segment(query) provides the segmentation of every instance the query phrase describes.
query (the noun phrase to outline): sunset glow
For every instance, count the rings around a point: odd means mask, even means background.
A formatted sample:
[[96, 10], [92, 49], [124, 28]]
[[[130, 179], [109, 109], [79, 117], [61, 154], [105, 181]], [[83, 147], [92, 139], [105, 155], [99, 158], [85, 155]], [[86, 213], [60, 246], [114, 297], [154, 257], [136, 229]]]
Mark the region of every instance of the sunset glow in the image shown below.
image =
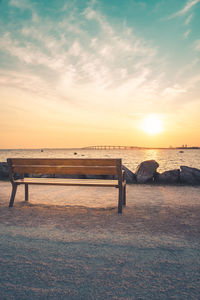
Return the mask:
[[142, 124], [141, 127], [146, 133], [151, 134], [157, 134], [162, 132], [163, 130], [163, 125], [161, 120], [158, 116], [154, 115], [150, 115], [148, 116], [142, 120]]
[[[200, 105], [200, 0], [116, 1], [99, 0], [79, 1], [60, 0], [60, 1], [7, 0], [0, 2], [0, 15], [1, 19], [0, 36], [0, 148], [82, 147], [90, 145], [133, 145], [147, 147], [159, 147], [178, 146], [185, 144], [192, 146], [200, 146], [200, 121], [199, 117]], [[159, 134], [159, 139], [153, 138]]]

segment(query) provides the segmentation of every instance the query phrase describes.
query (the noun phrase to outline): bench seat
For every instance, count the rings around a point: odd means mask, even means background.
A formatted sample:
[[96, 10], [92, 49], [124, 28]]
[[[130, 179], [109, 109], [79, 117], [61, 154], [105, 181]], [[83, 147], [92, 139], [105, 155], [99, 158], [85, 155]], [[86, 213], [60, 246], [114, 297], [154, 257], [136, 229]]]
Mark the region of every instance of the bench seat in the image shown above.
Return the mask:
[[92, 179], [76, 179], [48, 178], [26, 178], [22, 179], [18, 179], [14, 181], [17, 184], [24, 184], [43, 185], [50, 185], [69, 186], [99, 186], [110, 187], [114, 187], [118, 188], [119, 187], [118, 180], [112, 180]]

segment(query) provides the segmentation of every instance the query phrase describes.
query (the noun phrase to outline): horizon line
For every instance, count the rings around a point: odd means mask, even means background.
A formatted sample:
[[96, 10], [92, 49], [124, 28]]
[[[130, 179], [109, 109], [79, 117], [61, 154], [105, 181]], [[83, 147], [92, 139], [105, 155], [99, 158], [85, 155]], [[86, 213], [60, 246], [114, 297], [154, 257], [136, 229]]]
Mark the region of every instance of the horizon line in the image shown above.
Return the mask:
[[146, 149], [167, 149], [165, 150], [172, 149], [200, 149], [200, 146], [185, 146], [187, 147], [182, 146], [178, 146], [160, 147], [154, 147], [136, 146], [127, 146], [117, 145], [119, 146], [112, 145], [114, 146], [108, 145], [101, 145], [99, 146], [94, 146], [76, 147], [46, 147], [28, 148], [0, 148], [0, 151], [4, 151], [23, 150], [50, 150], [48, 149], [57, 150], [71, 150], [75, 149], [84, 150], [128, 150], [135, 149], [139, 150]]

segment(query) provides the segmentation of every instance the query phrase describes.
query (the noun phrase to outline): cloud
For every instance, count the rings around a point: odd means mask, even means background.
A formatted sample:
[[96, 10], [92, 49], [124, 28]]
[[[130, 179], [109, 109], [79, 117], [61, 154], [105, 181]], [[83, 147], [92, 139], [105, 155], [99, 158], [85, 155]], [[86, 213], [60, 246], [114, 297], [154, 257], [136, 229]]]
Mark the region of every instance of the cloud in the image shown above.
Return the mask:
[[29, 8], [30, 7], [30, 3], [28, 1], [24, 0], [10, 0], [10, 5], [13, 6], [14, 6], [21, 9]]
[[112, 26], [108, 23], [103, 15], [96, 10], [95, 11], [92, 7], [88, 6], [84, 11], [83, 14], [87, 20], [94, 20], [98, 22], [98, 23], [101, 27], [103, 31], [107, 32], [107, 34], [111, 35], [115, 34], [114, 33]]
[[[138, 36], [134, 35], [128, 26], [123, 25], [120, 30], [115, 29], [101, 12], [88, 5], [84, 11], [80, 12], [73, 10], [69, 12], [63, 11], [63, 18], [59, 18], [59, 22], [46, 18], [45, 22], [24, 24], [20, 31], [16, 33], [10, 32], [6, 32], [0, 40], [1, 51], [5, 53], [16, 60], [16, 67], [20, 61], [20, 73], [24, 69], [28, 68], [30, 73], [35, 74], [41, 77], [43, 81], [54, 80], [54, 90], [56, 91], [58, 99], [69, 101], [84, 103], [91, 101], [104, 102], [109, 101], [113, 103], [114, 99], [120, 99], [126, 95], [123, 101], [129, 101], [128, 98], [135, 93], [141, 100], [143, 91], [146, 98], [148, 91], [153, 93], [157, 87], [153, 84], [158, 76], [154, 76], [152, 65], [157, 52], [156, 48], [151, 46], [151, 44]], [[12, 4], [24, 7], [20, 1], [13, 0]], [[20, 80], [19, 87], [24, 88]], [[89, 30], [93, 25], [94, 31]], [[39, 74], [34, 71], [40, 69]], [[47, 70], [42, 72], [43, 68]]]
[[24, 42], [25, 46], [22, 46], [18, 40], [14, 40], [11, 38], [9, 33], [7, 33], [1, 38], [0, 39], [0, 44], [1, 48], [6, 50], [6, 52], [11, 53], [9, 54], [18, 58], [18, 59], [26, 64], [35, 65], [35, 64], [42, 65], [54, 70], [60, 69], [63, 65], [63, 61], [61, 56], [56, 55], [55, 57], [51, 57], [42, 52], [41, 49], [27, 41], [28, 42]]
[[189, 28], [184, 34], [184, 38], [187, 39], [191, 31]]
[[165, 88], [162, 94], [162, 96], [167, 97], [173, 98], [178, 96], [183, 93], [186, 93], [186, 89], [185, 89], [181, 87], [177, 84], [173, 85], [175, 86]]
[[0, 69], [0, 86], [9, 88], [21, 90], [32, 94], [32, 95], [44, 97], [53, 98], [55, 95], [55, 90], [52, 85], [51, 82], [48, 82], [43, 79], [39, 76], [32, 74], [31, 74], [24, 70], [24, 71], [20, 73], [16, 71], [5, 71], [4, 69]]
[[33, 5], [33, 2], [31, 2], [28, 0], [10, 0], [10, 3], [9, 1], [10, 6], [13, 6], [18, 8], [22, 10], [26, 10], [26, 9], [30, 10], [35, 13]]
[[170, 19], [171, 19], [175, 17], [184, 15], [194, 6], [198, 3], [200, 2], [200, 0], [191, 0], [187, 1], [187, 2], [183, 9], [180, 10], [172, 15], [167, 18]]
[[188, 16], [185, 22], [185, 25], [188, 25], [190, 23], [193, 16], [193, 14], [189, 15], [191, 16]]
[[[10, 26], [4, 27], [4, 34], [0, 40], [0, 48], [7, 62], [12, 61], [13, 65], [8, 67], [9, 73], [1, 73], [0, 85], [23, 90], [31, 94], [41, 95], [47, 101], [51, 100], [85, 110], [95, 111], [97, 110], [106, 111], [107, 114], [116, 112], [143, 111], [152, 107], [160, 109], [162, 105], [162, 96], [174, 98], [186, 92], [179, 77], [177, 81], [171, 78], [171, 83], [164, 72], [164, 68], [168, 61], [165, 54], [160, 57], [157, 48], [149, 41], [136, 34], [132, 29], [122, 22], [122, 26], [115, 25], [99, 10], [90, 5], [82, 10], [74, 9], [70, 3], [72, 10], [60, 8], [59, 20], [46, 15], [44, 23], [39, 17], [39, 22], [29, 21], [19, 22], [19, 28], [15, 31], [10, 30]], [[34, 7], [33, 11], [40, 16], [40, 12]], [[20, 1], [14, 0], [16, 5], [20, 5]], [[173, 82], [179, 82], [179, 86]], [[190, 34], [186, 32], [186, 37]]]
[[10, 6], [13, 6], [19, 8], [17, 9], [25, 10], [29, 10], [31, 12], [32, 16], [32, 21], [34, 22], [38, 22], [39, 20], [38, 14], [36, 12], [34, 8], [33, 3], [27, 0], [10, 0]]

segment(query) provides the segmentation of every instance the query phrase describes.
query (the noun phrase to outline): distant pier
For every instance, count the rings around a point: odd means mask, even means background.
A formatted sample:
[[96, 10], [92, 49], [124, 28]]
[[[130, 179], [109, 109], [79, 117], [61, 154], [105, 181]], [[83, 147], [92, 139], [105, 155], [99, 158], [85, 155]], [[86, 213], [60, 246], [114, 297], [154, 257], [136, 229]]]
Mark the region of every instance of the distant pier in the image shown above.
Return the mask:
[[102, 145], [104, 146], [100, 145], [102, 146], [90, 146], [82, 148], [83, 149], [89, 150], [87, 149], [96, 150], [125, 150], [138, 149], [138, 147], [130, 146], [118, 146]]
[[170, 150], [185, 149], [183, 150], [192, 149], [200, 149], [200, 147], [192, 146], [194, 147], [147, 147], [129, 146], [121, 146], [103, 145], [99, 145], [97, 146], [89, 146], [81, 148], [81, 149], [86, 150], [120, 150], [153, 150], [151, 149], [160, 150]]

